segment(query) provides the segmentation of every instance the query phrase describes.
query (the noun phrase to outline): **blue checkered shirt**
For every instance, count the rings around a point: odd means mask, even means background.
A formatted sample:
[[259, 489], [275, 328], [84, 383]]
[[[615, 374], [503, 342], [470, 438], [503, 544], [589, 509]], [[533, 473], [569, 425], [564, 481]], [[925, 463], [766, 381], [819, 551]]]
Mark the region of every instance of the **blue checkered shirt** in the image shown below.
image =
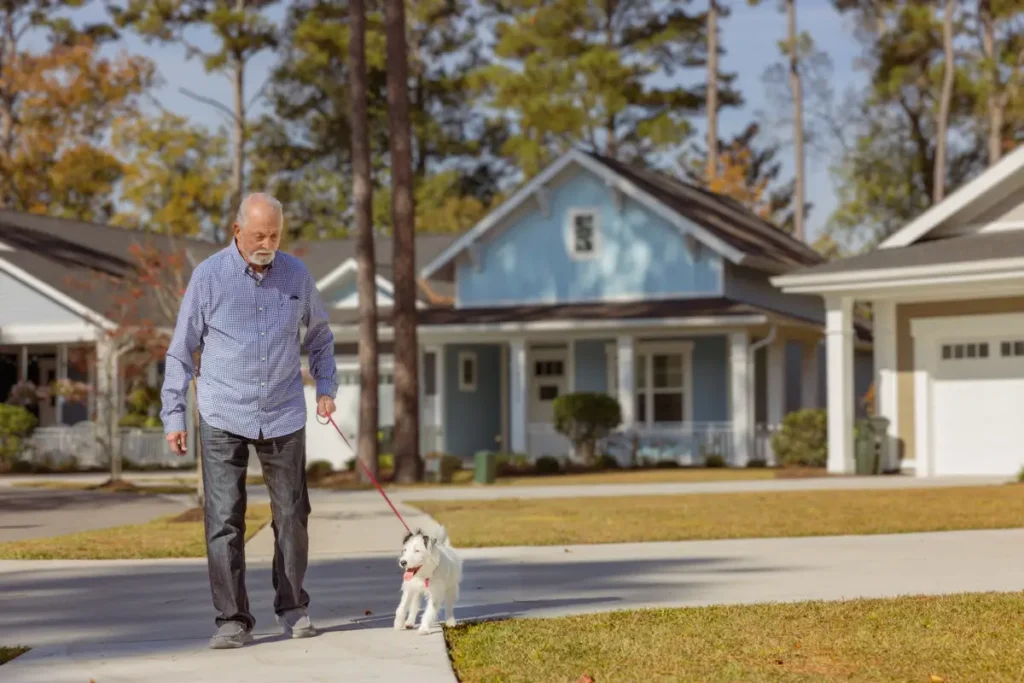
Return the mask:
[[[201, 263], [193, 272], [181, 305], [173, 336], [167, 352], [161, 416], [166, 433], [186, 430], [186, 390], [195, 373], [193, 351], [202, 352], [197, 388], [198, 410], [207, 424], [247, 438], [276, 438], [304, 428], [307, 415], [301, 371], [301, 346], [308, 350], [310, 374], [316, 383], [317, 395], [335, 397], [337, 389], [333, 334], [313, 277], [303, 263], [294, 256], [278, 252], [271, 266], [258, 273], [251, 268], [233, 243]], [[301, 325], [308, 329], [300, 346]]]

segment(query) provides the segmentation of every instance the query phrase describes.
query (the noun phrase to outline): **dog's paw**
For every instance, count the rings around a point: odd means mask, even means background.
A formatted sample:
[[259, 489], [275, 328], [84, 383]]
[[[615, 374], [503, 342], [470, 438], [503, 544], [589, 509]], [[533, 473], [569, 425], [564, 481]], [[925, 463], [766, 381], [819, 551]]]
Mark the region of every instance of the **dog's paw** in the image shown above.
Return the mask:
[[407, 627], [406, 626], [401, 619], [396, 619], [393, 626], [395, 630], [405, 630], [403, 629]]
[[431, 629], [427, 627], [423, 626], [421, 626], [418, 630], [418, 634], [422, 636], [423, 635], [428, 635], [431, 633]]

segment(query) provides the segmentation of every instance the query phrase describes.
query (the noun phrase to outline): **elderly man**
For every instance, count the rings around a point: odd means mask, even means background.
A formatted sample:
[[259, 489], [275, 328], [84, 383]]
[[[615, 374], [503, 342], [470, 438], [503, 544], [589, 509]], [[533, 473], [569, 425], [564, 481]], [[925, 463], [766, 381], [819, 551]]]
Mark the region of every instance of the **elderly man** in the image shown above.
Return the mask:
[[200, 264], [194, 271], [186, 291], [166, 360], [162, 416], [169, 445], [179, 456], [186, 453], [185, 413], [187, 385], [195, 375], [194, 352], [201, 350], [202, 360], [197, 387], [205, 494], [205, 526], [209, 574], [218, 629], [209, 644], [213, 649], [240, 648], [251, 640], [254, 623], [245, 586], [244, 538], [246, 503], [246, 476], [250, 445], [256, 449], [270, 494], [275, 542], [272, 579], [276, 594], [274, 606], [278, 621], [293, 638], [317, 635], [307, 612], [310, 599], [303, 587], [308, 558], [307, 522], [310, 510], [305, 473], [304, 432], [306, 413], [300, 363], [300, 326], [307, 327], [304, 343], [309, 353], [309, 368], [317, 389], [319, 414], [333, 414], [337, 387], [332, 332], [313, 278], [300, 259], [277, 251], [283, 227], [282, 205], [267, 194], [251, 194], [242, 202], [235, 222], [233, 243]]

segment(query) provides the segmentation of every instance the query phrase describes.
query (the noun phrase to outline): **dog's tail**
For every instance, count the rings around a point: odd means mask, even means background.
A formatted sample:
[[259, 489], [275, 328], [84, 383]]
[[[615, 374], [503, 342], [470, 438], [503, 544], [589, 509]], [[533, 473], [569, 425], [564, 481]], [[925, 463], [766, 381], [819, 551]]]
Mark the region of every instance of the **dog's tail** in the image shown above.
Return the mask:
[[447, 531], [444, 526], [440, 526], [437, 530], [434, 535], [435, 540], [438, 545], [446, 545], [450, 547], [450, 542]]

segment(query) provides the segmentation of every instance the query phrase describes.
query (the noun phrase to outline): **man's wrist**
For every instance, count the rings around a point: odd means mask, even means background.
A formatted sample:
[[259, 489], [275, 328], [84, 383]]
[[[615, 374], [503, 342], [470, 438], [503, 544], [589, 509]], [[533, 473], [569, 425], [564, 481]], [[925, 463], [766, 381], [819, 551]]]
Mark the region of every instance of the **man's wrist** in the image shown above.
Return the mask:
[[335, 399], [337, 391], [337, 385], [329, 380], [317, 380], [316, 385], [318, 401], [319, 400], [325, 397]]

